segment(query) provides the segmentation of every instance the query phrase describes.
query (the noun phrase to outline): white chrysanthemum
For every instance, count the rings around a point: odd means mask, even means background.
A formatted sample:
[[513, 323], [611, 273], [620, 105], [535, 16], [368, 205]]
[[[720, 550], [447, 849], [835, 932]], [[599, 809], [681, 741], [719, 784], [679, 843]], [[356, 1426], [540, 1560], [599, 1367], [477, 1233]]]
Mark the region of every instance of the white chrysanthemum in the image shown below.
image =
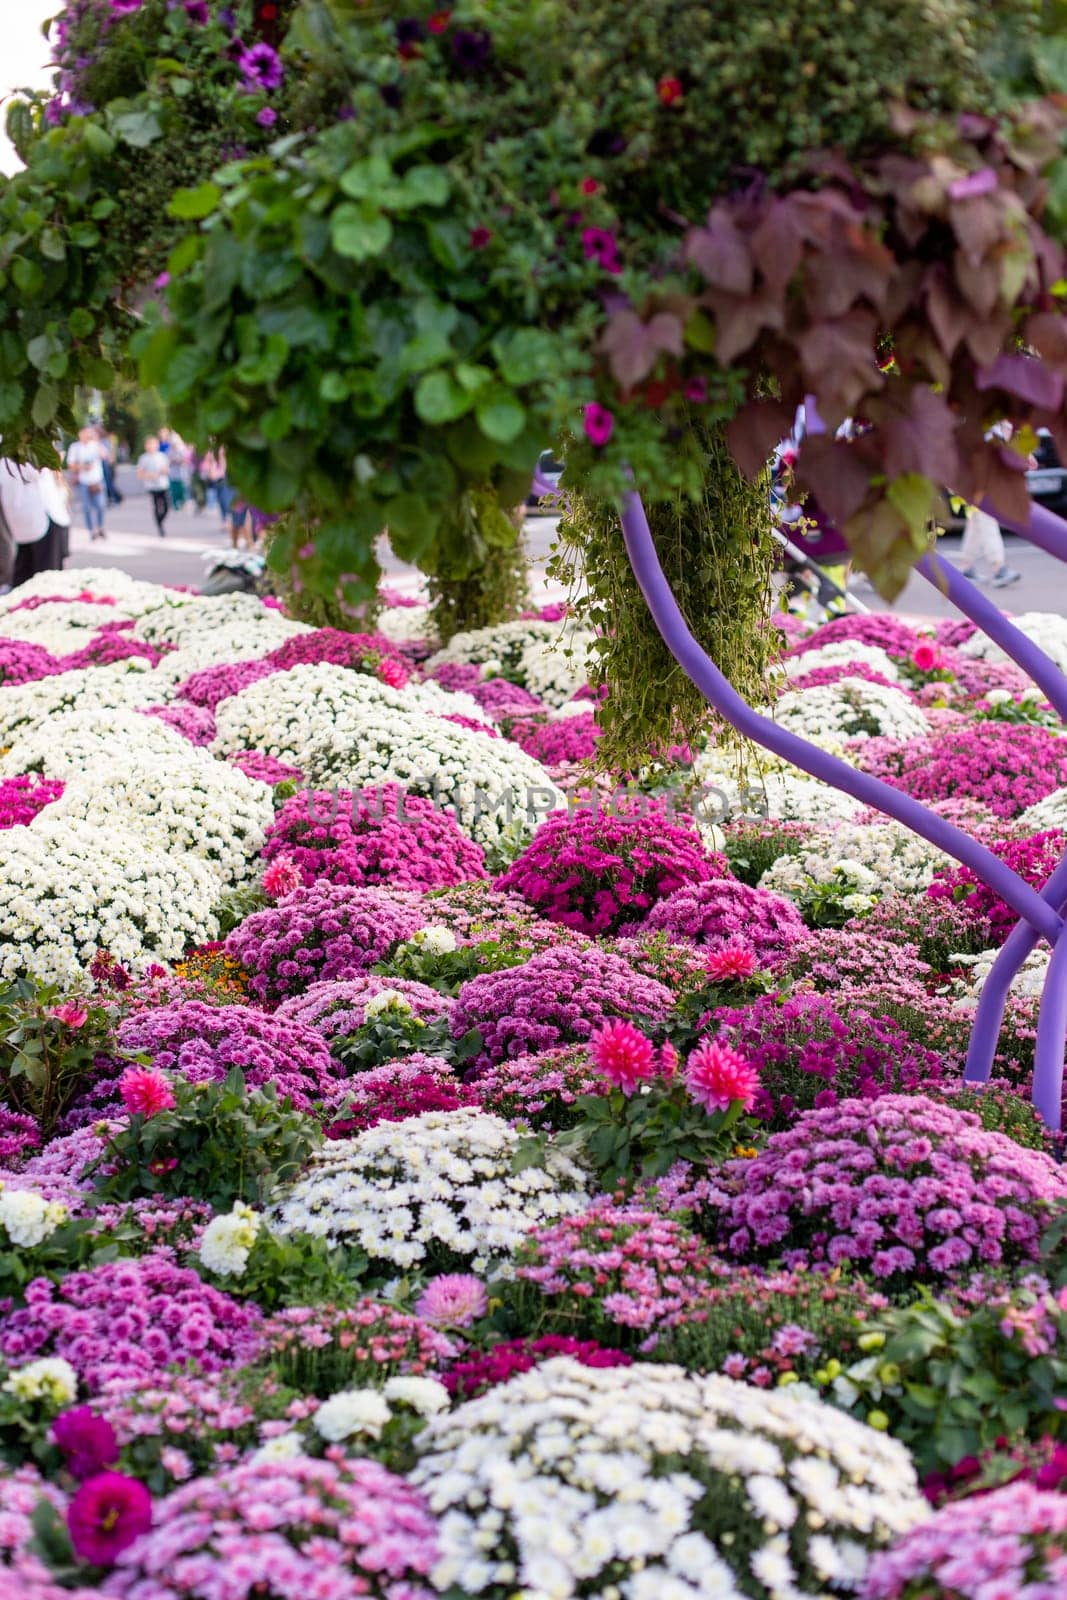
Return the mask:
[[562, 625], [558, 622], [549, 622], [538, 619], [523, 619], [457, 632], [443, 648], [430, 658], [426, 665], [428, 672], [443, 664], [493, 664], [493, 673], [516, 682], [522, 683], [522, 661], [528, 650], [548, 649], [561, 637]]
[[[78, 595], [88, 593], [110, 600], [114, 604], [98, 607], [99, 614], [104, 622], [123, 617], [135, 617], [145, 610], [154, 609], [168, 599], [173, 603], [186, 603], [194, 597], [154, 584], [135, 579], [120, 569], [112, 567], [100, 568], [77, 567], [66, 571], [46, 571], [36, 575], [0, 599], [0, 616], [21, 606], [28, 600], [62, 595], [74, 603]], [[37, 611], [50, 609], [38, 606]]]
[[47, 809], [28, 826], [0, 830], [0, 978], [29, 974], [46, 981], [68, 982], [83, 975], [98, 949], [106, 949], [121, 965], [140, 969], [153, 959], [178, 960], [188, 945], [213, 938], [219, 930], [213, 911], [219, 888], [217, 873], [205, 863], [178, 851], [169, 855], [130, 833], [107, 833], [86, 822], [50, 818]]
[[331, 1443], [337, 1443], [362, 1434], [377, 1439], [392, 1416], [392, 1412], [381, 1392], [375, 1389], [365, 1388], [337, 1393], [325, 1401], [314, 1414], [313, 1425], [322, 1438]]
[[3, 1385], [3, 1390], [23, 1400], [44, 1399], [57, 1409], [68, 1404], [76, 1398], [78, 1385], [77, 1376], [72, 1366], [64, 1358], [42, 1358], [10, 1373]]
[[423, 1416], [430, 1416], [450, 1406], [450, 1395], [445, 1386], [435, 1378], [399, 1375], [388, 1378], [383, 1391], [386, 1400], [407, 1405]]
[[305, 1453], [305, 1441], [299, 1432], [292, 1430], [273, 1437], [257, 1448], [248, 1459], [251, 1464], [266, 1464], [287, 1461], [302, 1457]]
[[0, 1226], [6, 1230], [11, 1243], [21, 1248], [30, 1248], [44, 1242], [68, 1217], [67, 1207], [59, 1203], [48, 1201], [34, 1191], [1, 1188], [0, 1193]]
[[279, 1233], [309, 1233], [337, 1243], [351, 1242], [372, 1256], [405, 1270], [444, 1250], [479, 1270], [510, 1257], [536, 1225], [573, 1213], [586, 1204], [584, 1173], [570, 1158], [550, 1149], [546, 1164], [514, 1173], [510, 1168], [520, 1136], [508, 1122], [470, 1107], [454, 1111], [425, 1113], [405, 1121], [401, 1140], [394, 1124], [382, 1123], [350, 1140], [334, 1141], [313, 1156], [307, 1172], [283, 1193], [272, 1210], [271, 1226]]
[[783, 693], [775, 706], [774, 717], [777, 724], [815, 743], [826, 739], [863, 739], [880, 736], [902, 739], [925, 737], [929, 732], [929, 723], [920, 708], [901, 690], [860, 678], [846, 677], [831, 685]]
[[518, 677], [526, 689], [550, 707], [561, 707], [588, 682], [590, 666], [589, 657], [596, 638], [592, 633], [567, 623], [552, 625], [557, 629], [556, 637], [546, 645], [538, 641], [527, 646], [519, 660]]
[[785, 658], [780, 664], [789, 678], [803, 677], [823, 668], [854, 664], [861, 664], [879, 673], [893, 683], [900, 681], [899, 668], [883, 648], [848, 639], [831, 642], [798, 655]]
[[761, 876], [759, 887], [790, 895], [803, 895], [817, 886], [839, 883], [865, 894], [883, 894], [893, 890], [911, 893], [922, 893], [949, 859], [942, 852], [895, 821], [847, 825], [824, 830], [813, 836], [799, 853], [782, 855]]
[[[456, 1584], [472, 1595], [512, 1592], [614, 1594], [635, 1600], [691, 1595], [731, 1597], [749, 1592], [754, 1575], [772, 1596], [824, 1595], [822, 1572], [831, 1561], [861, 1584], [871, 1552], [888, 1544], [929, 1515], [907, 1450], [815, 1397], [760, 1391], [719, 1376], [696, 1376], [676, 1367], [589, 1368], [557, 1357], [428, 1422], [416, 1443], [421, 1458], [411, 1477], [439, 1519], [441, 1556], [432, 1578], [438, 1589]], [[814, 1459], [832, 1471], [816, 1480], [792, 1470]], [[817, 1529], [820, 1545], [807, 1555]]]
[[[0, 776], [37, 772], [46, 778], [67, 780], [79, 778], [95, 769], [112, 767], [120, 750], [124, 761], [181, 762], [192, 748], [183, 736], [156, 717], [145, 715], [133, 709], [111, 710], [98, 708], [70, 711], [54, 715], [32, 728], [23, 729], [0, 758]], [[17, 692], [13, 689], [4, 689], [3, 695]]]
[[136, 657], [107, 666], [63, 673], [28, 683], [4, 687], [0, 702], [0, 747], [9, 747], [18, 738], [43, 727], [50, 719], [67, 712], [127, 708], [154, 703], [157, 693], [152, 670], [145, 659]]
[[185, 743], [183, 752], [165, 760], [140, 758], [94, 768], [80, 779], [70, 783], [48, 814], [80, 820], [104, 830], [129, 831], [169, 852], [187, 852], [213, 865], [223, 886], [235, 885], [250, 878], [274, 813], [270, 787], [245, 775], [238, 767], [212, 758], [206, 751]]
[[1031, 834], [1053, 830], [1067, 831], [1067, 787], [1061, 787], [1026, 809], [1013, 825], [1020, 837]]
[[[951, 962], [966, 969], [965, 975], [958, 981], [957, 990], [960, 1004], [969, 1008], [975, 1004], [991, 972], [999, 951], [987, 950], [974, 955], [954, 952], [950, 957]], [[1011, 983], [1010, 993], [1023, 998], [1040, 999], [1044, 991], [1051, 952], [1043, 945], [1029, 953]]]
[[391, 606], [380, 611], [374, 624], [374, 630], [395, 644], [401, 644], [413, 641], [425, 641], [436, 644], [437, 638], [430, 608], [424, 605], [414, 606]]
[[[1061, 673], [1067, 673], [1067, 617], [1057, 613], [1027, 612], [1012, 618], [1013, 625], [1052, 658]], [[979, 630], [961, 646], [962, 653], [975, 659], [999, 662], [1010, 660], [991, 637]]]
[[254, 1246], [261, 1227], [261, 1217], [246, 1204], [237, 1201], [229, 1213], [219, 1215], [213, 1218], [204, 1231], [199, 1250], [199, 1256], [207, 1269], [221, 1276], [241, 1276], [246, 1269], [250, 1253]]
[[186, 597], [185, 603], [177, 606], [167, 602], [141, 615], [134, 629], [135, 636], [158, 647], [164, 645], [182, 648], [199, 639], [214, 638], [216, 642], [216, 660], [240, 659], [229, 652], [228, 645], [230, 636], [246, 641], [253, 632], [264, 641], [271, 640], [268, 649], [275, 648], [296, 635], [314, 631], [309, 626], [283, 617], [278, 610], [265, 606], [256, 595], [236, 593], [231, 595]]
[[447, 926], [432, 924], [416, 931], [407, 943], [432, 955], [450, 954], [457, 949], [457, 941], [453, 932]]
[[364, 1007], [364, 1020], [371, 1020], [388, 1011], [396, 1014], [409, 1016], [413, 1015], [413, 1008], [409, 1000], [397, 989], [387, 988], [379, 991], [366, 1001]]

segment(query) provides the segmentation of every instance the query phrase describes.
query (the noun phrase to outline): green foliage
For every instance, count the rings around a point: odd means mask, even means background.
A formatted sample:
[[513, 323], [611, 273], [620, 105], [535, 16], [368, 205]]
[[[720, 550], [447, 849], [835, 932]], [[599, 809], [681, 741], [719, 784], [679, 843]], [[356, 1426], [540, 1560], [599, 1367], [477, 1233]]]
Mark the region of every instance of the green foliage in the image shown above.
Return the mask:
[[261, 1225], [249, 1254], [246, 1266], [240, 1275], [210, 1273], [200, 1258], [190, 1256], [190, 1262], [205, 1279], [234, 1297], [250, 1299], [268, 1312], [290, 1306], [349, 1305], [357, 1298], [359, 1282], [367, 1266], [367, 1257], [357, 1249], [333, 1249], [322, 1239], [297, 1233], [280, 1236]]
[[107, 430], [114, 433], [127, 447], [132, 458], [139, 453], [147, 436], [157, 433], [166, 422], [166, 413], [158, 394], [153, 390], [144, 390], [131, 379], [120, 376], [105, 395], [102, 421]]
[[412, 941], [400, 944], [388, 961], [372, 969], [378, 975], [414, 980], [428, 985], [443, 994], [455, 996], [466, 981], [484, 973], [501, 971], [523, 964], [534, 953], [533, 949], [516, 941], [486, 940], [463, 945], [453, 951], [440, 953]]
[[172, 1084], [176, 1105], [149, 1118], [138, 1113], [111, 1139], [95, 1168], [97, 1194], [104, 1200], [127, 1200], [143, 1195], [188, 1196], [208, 1202], [217, 1209], [226, 1209], [235, 1200], [262, 1205], [277, 1185], [294, 1176], [321, 1141], [321, 1132], [312, 1118], [293, 1109], [288, 1099], [279, 1101], [274, 1084], [247, 1092], [243, 1072], [233, 1067], [223, 1082], [190, 1083], [177, 1077]]
[[[752, 703], [766, 702], [775, 635], [768, 626], [774, 546], [771, 538], [768, 484], [762, 476], [750, 485], [730, 457], [721, 431], [694, 420], [675, 447], [693, 497], [679, 489], [668, 501], [647, 503], [651, 533], [667, 578], [690, 629], [738, 691]], [[675, 744], [698, 744], [717, 727], [714, 712], [648, 622], [647, 611], [623, 545], [616, 504], [580, 493], [573, 497], [571, 513], [562, 522], [551, 572], [570, 585], [577, 616], [599, 634], [592, 653], [592, 688], [627, 686], [625, 694], [610, 694], [597, 711], [602, 733], [594, 757], [602, 770], [627, 770]]]
[[920, 1475], [950, 1466], [962, 1459], [995, 1449], [1000, 1439], [1061, 1437], [1064, 1417], [1057, 1403], [1067, 1380], [1067, 1364], [1060, 1352], [1065, 1331], [1065, 1313], [1053, 1296], [1023, 1288], [1007, 1288], [975, 1306], [957, 1308], [926, 1295], [910, 1307], [888, 1311], [871, 1329], [885, 1336], [884, 1346], [831, 1381], [826, 1396], [863, 1417], [873, 1409], [889, 1418], [889, 1429], [912, 1450]]
[[[0, 1099], [13, 1110], [37, 1118], [45, 1141], [52, 1136], [55, 1126], [80, 1091], [98, 1053], [117, 1054], [113, 1041], [113, 1018], [108, 1010], [88, 996], [65, 997], [60, 987], [30, 978], [19, 978], [0, 990]], [[55, 1012], [60, 1007], [75, 1007], [64, 1012], [68, 1018], [81, 1017], [80, 1021], [65, 1020]]]
[[732, 823], [724, 830], [723, 852], [735, 877], [752, 887], [756, 887], [764, 872], [783, 855], [803, 853], [807, 831], [804, 827], [787, 822], [776, 825], [770, 822], [740, 820]]
[[228, 933], [257, 911], [264, 909], [270, 902], [258, 885], [244, 884], [227, 890], [212, 910], [218, 922], [220, 939], [224, 939]]
[[521, 541], [522, 509], [507, 515], [492, 493], [473, 491], [459, 500], [453, 518], [447, 520], [436, 550], [429, 586], [434, 630], [441, 643], [446, 644], [456, 632], [475, 629], [517, 618], [529, 600], [526, 556]]

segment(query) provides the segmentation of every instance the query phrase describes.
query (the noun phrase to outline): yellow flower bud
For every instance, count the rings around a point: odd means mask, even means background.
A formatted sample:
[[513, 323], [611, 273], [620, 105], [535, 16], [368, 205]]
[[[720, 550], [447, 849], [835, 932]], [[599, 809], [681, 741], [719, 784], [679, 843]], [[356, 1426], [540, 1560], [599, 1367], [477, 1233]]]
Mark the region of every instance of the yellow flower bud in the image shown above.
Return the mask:
[[878, 1431], [887, 1431], [889, 1427], [889, 1418], [885, 1412], [881, 1410], [872, 1410], [867, 1415], [866, 1420], [869, 1426]]
[[778, 1381], [778, 1386], [783, 1387], [799, 1382], [798, 1375], [792, 1371], [787, 1371], [780, 1374]]
[[875, 1331], [870, 1331], [860, 1336], [857, 1342], [860, 1349], [866, 1352], [874, 1351], [881, 1348], [885, 1342], [885, 1335]]
[[901, 1375], [900, 1367], [897, 1363], [886, 1362], [881, 1365], [878, 1371], [878, 1376], [881, 1382], [888, 1386], [893, 1386], [899, 1383]]
[[843, 1370], [842, 1363], [835, 1358], [826, 1362], [825, 1368], [828, 1378], [832, 1380], [840, 1376]]

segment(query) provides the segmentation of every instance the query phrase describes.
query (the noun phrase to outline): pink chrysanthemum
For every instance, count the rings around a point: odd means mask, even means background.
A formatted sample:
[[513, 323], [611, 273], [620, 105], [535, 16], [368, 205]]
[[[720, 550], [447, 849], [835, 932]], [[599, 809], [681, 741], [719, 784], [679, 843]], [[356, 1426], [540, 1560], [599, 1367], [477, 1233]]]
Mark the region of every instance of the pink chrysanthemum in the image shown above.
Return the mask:
[[745, 1111], [752, 1106], [759, 1086], [757, 1071], [732, 1047], [712, 1040], [701, 1043], [691, 1054], [686, 1064], [685, 1079], [687, 1089], [692, 1098], [710, 1112], [727, 1110], [734, 1101], [740, 1100]]
[[264, 871], [261, 882], [263, 891], [269, 898], [276, 901], [300, 887], [302, 883], [302, 877], [298, 867], [291, 857], [283, 855], [273, 859]]
[[408, 682], [409, 674], [401, 661], [394, 657], [384, 657], [378, 666], [377, 675], [381, 682], [394, 689], [399, 690], [403, 689]]
[[438, 1328], [466, 1328], [484, 1315], [488, 1305], [487, 1293], [480, 1279], [471, 1274], [442, 1274], [431, 1279], [415, 1305], [416, 1314], [432, 1326]]
[[757, 970], [758, 961], [754, 951], [742, 942], [731, 942], [710, 953], [705, 964], [707, 975], [712, 982], [743, 979], [749, 977]]
[[174, 1107], [176, 1103], [174, 1095], [166, 1078], [158, 1072], [148, 1068], [130, 1067], [125, 1070], [119, 1081], [119, 1090], [124, 1106], [131, 1116], [139, 1114], [149, 1118]]
[[911, 662], [919, 671], [928, 672], [938, 669], [942, 664], [941, 652], [935, 643], [927, 640], [921, 640], [914, 648], [911, 655]]
[[656, 1077], [656, 1053], [650, 1040], [630, 1022], [621, 1019], [607, 1022], [591, 1039], [590, 1044], [592, 1058], [599, 1071], [616, 1087], [621, 1088], [626, 1095], [631, 1095], [640, 1084]]

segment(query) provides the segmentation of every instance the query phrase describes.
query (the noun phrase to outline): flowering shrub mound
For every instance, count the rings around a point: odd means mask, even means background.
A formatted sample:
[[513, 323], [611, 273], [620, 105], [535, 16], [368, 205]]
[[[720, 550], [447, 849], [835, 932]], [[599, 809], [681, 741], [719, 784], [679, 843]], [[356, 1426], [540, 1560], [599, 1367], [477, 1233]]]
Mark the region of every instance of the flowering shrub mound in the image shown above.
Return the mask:
[[205, 707], [189, 704], [151, 706], [139, 708], [141, 714], [155, 717], [178, 732], [192, 744], [201, 747], [209, 745], [215, 737], [216, 729], [212, 712]]
[[731, 959], [739, 965], [735, 976], [742, 976], [741, 967], [750, 973], [756, 969], [756, 958], [742, 940], [711, 953], [687, 942], [675, 942], [665, 933], [641, 928], [626, 935], [612, 939], [610, 947], [613, 953], [624, 958], [636, 971], [664, 985], [678, 996], [707, 986], [714, 974], [723, 978]]
[[565, 1129], [579, 1120], [573, 1104], [582, 1095], [608, 1093], [610, 1083], [592, 1061], [587, 1047], [574, 1044], [507, 1059], [487, 1067], [475, 1082], [480, 1101], [486, 1109], [509, 1120], [522, 1122], [536, 1128]]
[[329, 626], [295, 635], [273, 650], [267, 658], [275, 670], [287, 671], [299, 665], [324, 663], [371, 675], [395, 688], [402, 688], [408, 679], [409, 671], [403, 657], [392, 642], [380, 634], [347, 633]]
[[453, 1016], [453, 1035], [459, 1039], [471, 1028], [479, 1031], [483, 1044], [475, 1063], [480, 1069], [508, 1057], [542, 1051], [563, 1043], [586, 1041], [608, 1018], [638, 1016], [662, 1023], [672, 1009], [672, 995], [664, 986], [637, 973], [626, 962], [604, 950], [591, 954], [563, 947], [543, 952], [519, 967], [477, 976], [461, 987]]
[[515, 890], [550, 919], [592, 935], [615, 933], [628, 924], [644, 921], [652, 907], [681, 888], [721, 877], [726, 867], [725, 858], [709, 856], [694, 832], [672, 825], [662, 815], [620, 816], [580, 811], [551, 816], [541, 825], [530, 844], [494, 885], [499, 890]]
[[283, 1600], [312, 1596], [373, 1596], [380, 1600], [430, 1600], [431, 1590], [419, 1580], [429, 1575], [437, 1554], [434, 1524], [419, 1495], [399, 1478], [371, 1459], [315, 1459], [299, 1455], [287, 1460], [242, 1463], [222, 1473], [181, 1486], [155, 1506], [152, 1530], [121, 1555], [107, 1581], [107, 1593], [123, 1600], [137, 1600], [149, 1591], [159, 1600], [203, 1592], [205, 1582], [229, 1600], [249, 1600], [268, 1591]]
[[61, 671], [59, 662], [53, 654], [42, 646], [23, 639], [0, 637], [0, 686], [33, 682]]
[[974, 1496], [944, 1506], [934, 1517], [905, 1535], [891, 1550], [876, 1557], [868, 1575], [865, 1600], [926, 1600], [930, 1595], [951, 1596], [953, 1600], [1050, 1600], [1067, 1586], [1067, 1554], [1063, 1553], [1067, 1524], [1067, 1497], [1039, 1489], [1028, 1481], [1017, 1481], [988, 1494]]
[[1005, 1136], [984, 1130], [975, 1115], [953, 1109], [922, 1095], [887, 1095], [873, 1101], [851, 1100], [803, 1115], [791, 1130], [773, 1135], [762, 1154], [729, 1168], [738, 1190], [722, 1218], [722, 1235], [730, 1250], [742, 1259], [781, 1259], [794, 1266], [855, 1264], [869, 1276], [890, 1285], [951, 1280], [977, 1268], [1007, 1266], [1037, 1259], [1039, 1240], [1053, 1206], [1067, 1198], [1067, 1174], [1046, 1155], [1023, 1149]]
[[605, 1197], [579, 1213], [534, 1231], [520, 1257], [515, 1276], [521, 1283], [535, 1285], [545, 1301], [533, 1307], [529, 1323], [576, 1336], [645, 1347], [647, 1337], [679, 1316], [707, 1287], [710, 1280], [729, 1271], [703, 1241], [676, 1218], [665, 1217], [637, 1203], [619, 1204]]
[[62, 795], [65, 787], [63, 781], [45, 779], [36, 774], [25, 774], [0, 779], [0, 829], [28, 825], [38, 813]]
[[[976, 935], [985, 947], [1001, 945], [1018, 921], [1018, 915], [997, 894], [978, 879], [970, 868], [959, 866], [938, 873], [926, 892], [932, 900], [948, 899], [962, 906], [976, 926]], [[1067, 847], [1067, 835], [1057, 829], [1036, 834], [1028, 838], [1002, 841], [992, 844], [991, 848], [1012, 870], [1035, 888], [1042, 887], [1062, 858]]]
[[254, 659], [223, 662], [193, 673], [179, 685], [176, 692], [179, 699], [214, 713], [220, 702], [270, 675], [273, 669], [266, 656]]
[[805, 924], [794, 906], [786, 897], [725, 878], [716, 878], [692, 888], [683, 887], [656, 905], [648, 915], [649, 929], [662, 929], [673, 937], [691, 940], [714, 947], [737, 942], [747, 945], [756, 955], [761, 965], [772, 963], [787, 955], [794, 943], [805, 936]]
[[260, 1312], [205, 1284], [195, 1271], [177, 1266], [170, 1252], [161, 1250], [138, 1258], [121, 1259], [67, 1274], [58, 1285], [45, 1278], [34, 1279], [26, 1288], [26, 1305], [7, 1314], [0, 1329], [0, 1352], [12, 1368], [46, 1355], [66, 1360], [90, 1391], [100, 1390], [111, 1378], [129, 1378], [132, 1372], [149, 1377], [171, 1365], [195, 1365], [208, 1374], [250, 1360], [256, 1351]]
[[[915, 986], [930, 970], [928, 963], [922, 961], [910, 941], [892, 938], [885, 924], [878, 934], [867, 930], [865, 917], [861, 923], [853, 919], [844, 928], [822, 927], [808, 931], [791, 949], [788, 959], [780, 969], [783, 973], [806, 980], [820, 990], [836, 991], [846, 986], [860, 986], [874, 982]], [[897, 896], [895, 902], [914, 897]]]
[[548, 768], [587, 760], [593, 756], [600, 732], [592, 712], [576, 716], [569, 716], [554, 720], [519, 718], [511, 722], [508, 736], [524, 750]]
[[415, 1016], [424, 1022], [448, 1019], [452, 1008], [451, 1001], [429, 986], [413, 980], [395, 979], [367, 974], [352, 979], [311, 984], [304, 993], [282, 1002], [275, 1014], [276, 1018], [294, 1022], [313, 1030], [327, 1040], [355, 1032], [364, 1025], [368, 1002], [381, 993], [399, 994], [409, 1003]]
[[425, 1375], [456, 1353], [449, 1339], [420, 1318], [381, 1301], [364, 1298], [349, 1306], [322, 1305], [289, 1307], [266, 1318], [261, 1328], [257, 1373], [269, 1370], [287, 1386], [324, 1399], [341, 1389], [367, 1385], [380, 1386], [392, 1374]]
[[910, 695], [897, 686], [883, 684], [855, 674], [849, 674], [828, 685], [783, 693], [775, 705], [775, 721], [785, 729], [820, 743], [827, 739], [864, 741], [876, 737], [912, 740], [928, 735], [929, 723]]
[[900, 1024], [851, 1004], [840, 1008], [832, 995], [799, 993], [785, 998], [771, 995], [759, 997], [748, 1007], [719, 1007], [713, 1015], [719, 1038], [734, 1047], [756, 1070], [760, 1080], [753, 1107], [754, 1114], [776, 1130], [791, 1125], [802, 1111], [836, 1105], [842, 1099], [872, 1100], [881, 1095], [912, 1091], [941, 1076], [943, 1069], [939, 1056], [913, 1042]]
[[1010, 820], [1067, 782], [1067, 744], [1048, 729], [997, 722], [963, 726], [926, 739], [872, 739], [858, 749], [857, 758], [861, 768], [922, 801], [942, 800], [961, 796], [978, 800], [1001, 819]]
[[585, 1176], [567, 1156], [551, 1151], [545, 1166], [531, 1166], [517, 1173], [510, 1170], [519, 1137], [507, 1123], [473, 1108], [446, 1112], [430, 1112], [406, 1121], [401, 1139], [392, 1125], [379, 1125], [351, 1140], [332, 1143], [313, 1158], [305, 1176], [284, 1190], [274, 1210], [273, 1226], [281, 1233], [313, 1232], [339, 1244], [348, 1241], [364, 1250], [374, 1263], [402, 1270], [419, 1265], [437, 1271], [471, 1263], [476, 1271], [517, 1250], [533, 1227], [580, 1208], [585, 1203]]
[[[417, 1443], [421, 1459], [412, 1477], [442, 1520], [437, 1584], [499, 1600], [515, 1591], [600, 1594], [612, 1585], [634, 1600], [693, 1594], [778, 1593], [824, 1595], [841, 1580], [861, 1581], [871, 1552], [919, 1523], [926, 1511], [905, 1448], [815, 1399], [754, 1389], [719, 1376], [693, 1377], [674, 1367], [601, 1368], [557, 1357], [430, 1421]], [[499, 1485], [518, 1476], [522, 1489], [500, 1504]], [[514, 1563], [516, 1579], [496, 1581], [498, 1562]]]
[[0, 1105], [0, 1167], [11, 1169], [16, 1168], [27, 1154], [41, 1145], [41, 1131], [36, 1118], [30, 1115], [13, 1111], [5, 1105]]
[[440, 1058], [413, 1053], [399, 1060], [387, 1062], [361, 1073], [349, 1082], [345, 1101], [337, 1120], [328, 1125], [325, 1131], [330, 1139], [348, 1138], [384, 1122], [401, 1122], [429, 1111], [449, 1111], [485, 1103], [477, 1088], [460, 1082]]
[[319, 882], [288, 895], [277, 905], [252, 914], [227, 936], [226, 949], [248, 973], [250, 991], [262, 1000], [275, 1001], [303, 992], [310, 982], [353, 977], [383, 961], [400, 941], [408, 938], [427, 921], [420, 896], [370, 887], [349, 887]]
[[568, 1357], [585, 1367], [622, 1367], [631, 1365], [633, 1358], [623, 1351], [603, 1346], [592, 1340], [580, 1340], [564, 1335], [549, 1334], [538, 1338], [505, 1341], [492, 1346], [484, 1353], [478, 1353], [453, 1363], [441, 1377], [445, 1387], [461, 1400], [470, 1399], [545, 1361], [560, 1357]]
[[181, 1075], [192, 1083], [221, 1082], [232, 1068], [240, 1067], [250, 1090], [273, 1083], [280, 1098], [288, 1096], [298, 1110], [308, 1110], [315, 1101], [335, 1102], [344, 1089], [339, 1070], [319, 1032], [295, 1018], [272, 1016], [247, 1005], [212, 1006], [201, 1001], [191, 1000], [142, 1011], [125, 1019], [117, 1030], [120, 1049], [149, 1055], [157, 1069]]
[[[61, 1513], [65, 1506], [65, 1496], [55, 1485], [43, 1479], [35, 1466], [25, 1465], [13, 1471], [7, 1470], [0, 1474], [0, 1591], [9, 1600], [50, 1600], [69, 1595], [70, 1591], [51, 1586], [49, 1569], [31, 1547], [34, 1536], [33, 1513], [40, 1502], [45, 1501]], [[80, 1589], [71, 1600], [80, 1600], [89, 1591]]]
[[269, 861], [283, 854], [295, 863], [306, 886], [320, 879], [347, 885], [386, 885], [395, 890], [424, 890], [446, 887], [485, 877], [484, 854], [448, 813], [438, 809], [430, 800], [408, 795], [396, 783], [354, 792], [347, 790], [299, 792], [283, 804], [268, 832], [262, 856]]
[[[526, 689], [503, 678], [493, 678], [470, 685], [469, 691], [486, 713], [499, 718], [521, 714], [534, 714], [544, 710], [541, 701]], [[438, 669], [433, 675], [444, 682], [440, 675], [443, 669]], [[458, 688], [462, 685], [448, 683], [447, 687]]]
[[789, 657], [796, 657], [850, 640], [882, 650], [892, 657], [910, 657], [919, 639], [914, 629], [889, 613], [873, 613], [835, 617], [825, 622], [809, 635], [792, 646], [788, 653]]

